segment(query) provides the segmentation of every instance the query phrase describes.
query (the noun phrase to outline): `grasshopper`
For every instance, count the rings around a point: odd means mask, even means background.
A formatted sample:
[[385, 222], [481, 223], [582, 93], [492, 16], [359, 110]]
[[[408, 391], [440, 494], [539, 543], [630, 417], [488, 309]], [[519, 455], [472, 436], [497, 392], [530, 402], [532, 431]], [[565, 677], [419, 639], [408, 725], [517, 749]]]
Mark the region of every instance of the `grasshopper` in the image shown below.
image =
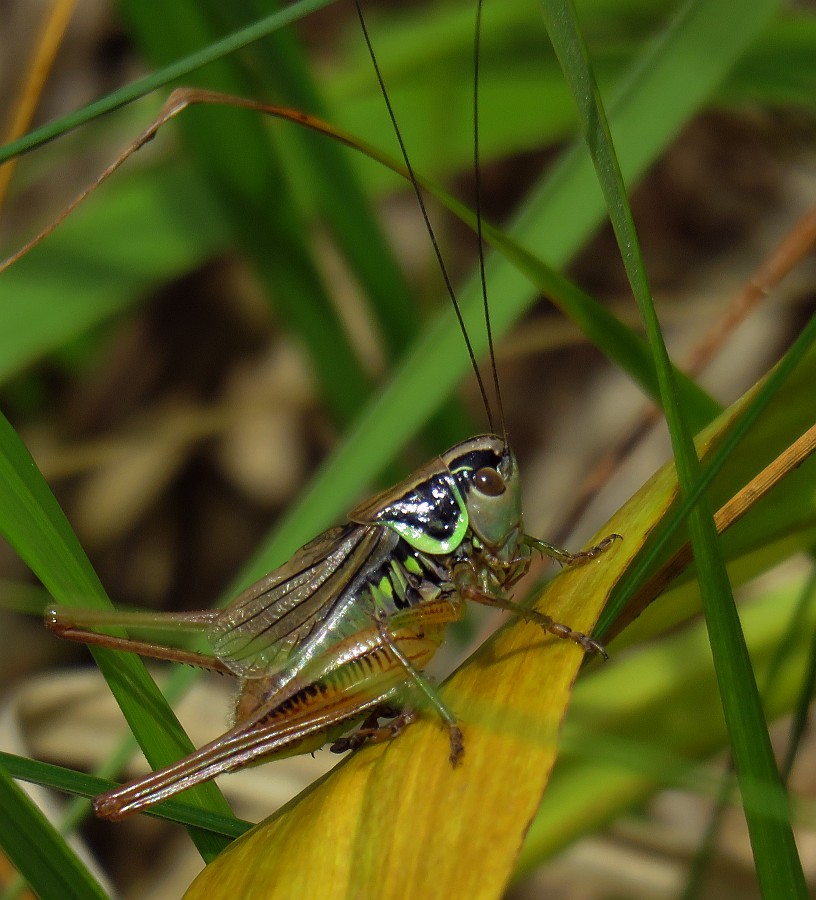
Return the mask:
[[[423, 711], [434, 710], [448, 731], [450, 763], [457, 766], [463, 757], [465, 743], [459, 723], [421, 672], [444, 639], [446, 626], [464, 616], [467, 601], [506, 610], [589, 652], [607, 655], [593, 638], [511, 601], [510, 590], [526, 572], [534, 549], [567, 566], [598, 558], [620, 535], [610, 535], [594, 547], [573, 554], [524, 534], [518, 465], [508, 442], [501, 412], [501, 428], [495, 429], [482, 379], [461, 317], [460, 323], [493, 432], [460, 442], [393, 487], [361, 503], [348, 514], [346, 522], [315, 537], [282, 565], [248, 588], [223, 609], [180, 614], [103, 613], [52, 606], [45, 615], [46, 626], [60, 637], [236, 675], [240, 680], [233, 728], [177, 763], [95, 798], [95, 814], [108, 819], [121, 819], [214, 776], [271, 758], [312, 751], [328, 743], [336, 753], [395, 737]], [[213, 653], [199, 653], [106, 633], [105, 629], [146, 625], [203, 632]], [[431, 239], [438, 248], [376, 62], [358, 2], [362, 29]], [[486, 301], [485, 314], [498, 409], [501, 405]], [[237, 105], [253, 105], [234, 97]]]
[[[443, 641], [445, 626], [463, 616], [466, 600], [507, 610], [588, 651], [607, 656], [601, 644], [540, 613], [514, 604], [506, 592], [526, 571], [534, 548], [567, 565], [597, 558], [619, 536], [610, 535], [594, 547], [573, 555], [523, 534], [518, 465], [504, 438], [483, 434], [458, 444], [395, 486], [353, 509], [345, 525], [331, 528], [298, 550], [289, 561], [245, 590], [223, 610], [175, 614], [111, 614], [53, 607], [46, 614], [46, 626], [62, 637], [234, 674], [241, 678], [233, 729], [176, 764], [95, 799], [94, 810], [101, 817], [118, 820], [195, 784], [263, 758], [311, 751], [330, 741], [336, 753], [397, 735], [416, 715], [405, 694], [434, 707], [449, 731], [450, 763], [457, 765], [464, 751], [462, 733], [453, 715], [420, 672]], [[88, 626], [144, 625], [150, 623], [204, 630], [215, 655], [210, 656], [91, 631]], [[340, 737], [362, 714], [369, 714], [362, 727], [348, 738]], [[385, 727], [377, 724], [380, 717], [393, 718]]]

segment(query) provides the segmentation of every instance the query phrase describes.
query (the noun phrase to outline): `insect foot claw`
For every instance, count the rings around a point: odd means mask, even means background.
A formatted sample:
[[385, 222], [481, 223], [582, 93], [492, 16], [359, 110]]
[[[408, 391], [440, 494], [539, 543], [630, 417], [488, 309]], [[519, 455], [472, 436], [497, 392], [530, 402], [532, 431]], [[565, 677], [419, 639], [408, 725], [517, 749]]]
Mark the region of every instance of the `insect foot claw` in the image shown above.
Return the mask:
[[596, 653], [602, 656], [604, 660], [608, 660], [609, 656], [603, 645], [581, 632], [576, 631], [563, 624], [555, 622], [551, 622], [546, 628], [549, 632], [562, 639], [570, 640], [579, 645], [587, 652]]
[[99, 818], [105, 819], [109, 821], [117, 821], [125, 817], [127, 810], [122, 810], [115, 800], [107, 794], [101, 794], [92, 801], [93, 813]]
[[587, 652], [595, 653], [601, 656], [605, 661], [609, 661], [609, 655], [604, 646], [596, 641], [583, 635], [580, 636], [584, 638], [584, 640], [580, 641], [581, 644]]
[[450, 754], [449, 758], [452, 766], [455, 769], [460, 762], [464, 754], [464, 741], [461, 729], [456, 725], [451, 725], [449, 728]]
[[[368, 743], [378, 743], [394, 739], [402, 733], [406, 727], [415, 721], [417, 716], [413, 710], [405, 709], [401, 713], [391, 707], [379, 707], [363, 724], [357, 731], [346, 737], [336, 740], [329, 748], [331, 752], [338, 754], [357, 749]], [[393, 717], [392, 721], [380, 726], [378, 721], [380, 717], [386, 718]]]
[[602, 554], [612, 546], [615, 541], [623, 541], [623, 535], [616, 533], [611, 533], [604, 538], [598, 545], [591, 549], [596, 551], [598, 555]]
[[618, 540], [623, 540], [622, 535], [615, 533], [611, 533], [604, 538], [597, 544], [585, 550], [574, 553], [568, 561], [568, 565], [579, 564], [591, 561], [596, 559], [602, 555]]

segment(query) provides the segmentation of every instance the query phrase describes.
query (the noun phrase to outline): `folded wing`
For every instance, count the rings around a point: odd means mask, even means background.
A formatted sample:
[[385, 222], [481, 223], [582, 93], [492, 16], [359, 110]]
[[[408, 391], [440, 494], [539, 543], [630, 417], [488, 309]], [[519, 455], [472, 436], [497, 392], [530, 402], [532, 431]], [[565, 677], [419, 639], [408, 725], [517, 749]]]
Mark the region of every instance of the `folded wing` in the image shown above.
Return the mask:
[[248, 588], [227, 607], [210, 626], [207, 633], [214, 653], [235, 673], [243, 677], [266, 677], [285, 670], [287, 679], [297, 674], [328, 644], [371, 624], [373, 612], [359, 606], [366, 573], [375, 569], [392, 549], [397, 538], [391, 530], [382, 526], [349, 524], [326, 531], [300, 549], [284, 564]]

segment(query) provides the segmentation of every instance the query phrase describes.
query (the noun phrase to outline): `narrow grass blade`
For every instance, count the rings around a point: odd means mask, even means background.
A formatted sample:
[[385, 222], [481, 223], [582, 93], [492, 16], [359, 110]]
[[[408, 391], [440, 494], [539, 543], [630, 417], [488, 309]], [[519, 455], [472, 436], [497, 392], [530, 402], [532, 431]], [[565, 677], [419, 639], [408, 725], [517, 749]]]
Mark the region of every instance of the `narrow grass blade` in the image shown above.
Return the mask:
[[64, 898], [74, 900], [87, 900], [91, 898], [106, 898], [107, 894], [37, 807], [13, 781], [4, 768], [0, 765], [0, 847], [41, 898]]
[[[324, 396], [336, 420], [343, 423], [354, 415], [369, 392], [369, 383], [313, 257], [310, 234], [302, 208], [295, 197], [274, 140], [257, 116], [242, 111], [228, 116], [201, 107], [175, 120], [184, 138], [186, 151], [194, 160], [224, 220], [261, 281], [267, 299], [305, 347]], [[129, 23], [151, 59], [160, 66], [213, 41], [215, 32], [202, 5], [182, 0], [169, 6], [137, 0], [121, 0]], [[234, 59], [225, 58], [209, 64], [197, 77], [209, 86], [232, 94], [247, 95], [253, 88]], [[156, 16], [161, 15], [162, 28], [156, 28]]]
[[[780, 396], [781, 388], [807, 355], [816, 340], [816, 317], [814, 317], [799, 336], [784, 358], [759, 387], [751, 401], [729, 431], [722, 444], [708, 463], [702, 476], [692, 491], [664, 524], [659, 537], [650, 546], [649, 550], [618, 587], [613, 599], [603, 613], [598, 625], [599, 635], [604, 636], [615, 622], [613, 634], [617, 633], [643, 611], [644, 599], [634, 598], [635, 593], [655, 567], [656, 562], [681, 526], [698, 497], [713, 484], [724, 467], [729, 463], [739, 445], [751, 431], [770, 402], [776, 399], [781, 408], [791, 413], [788, 420], [784, 432], [789, 442], [798, 437], [810, 422], [803, 397], [807, 396], [814, 372], [814, 354], [810, 353], [803, 372], [797, 373], [798, 395], [796, 385], [792, 386], [793, 397]], [[746, 479], [757, 472], [779, 450], [779, 438], [782, 430], [778, 425], [773, 434], [752, 433], [753, 448], [747, 454], [754, 469], [752, 474], [745, 466], [744, 475]], [[734, 494], [738, 487], [733, 481], [729, 490]], [[622, 611], [628, 606], [626, 614], [621, 618]], [[720, 503], [724, 496], [720, 493]], [[760, 543], [767, 543], [767, 538]]]
[[[0, 752], [0, 763], [13, 778], [53, 788], [79, 797], [92, 798], [115, 787], [115, 783], [107, 779], [74, 771], [66, 768]], [[229, 839], [234, 839], [250, 829], [252, 824], [231, 816], [224, 816], [180, 800], [168, 800], [150, 809], [147, 814], [173, 822], [209, 831]]]
[[[99, 581], [63, 513], [22, 442], [4, 417], [0, 416], [0, 531], [30, 567], [56, 601], [68, 605], [106, 607], [109, 602]], [[139, 658], [133, 655], [94, 649], [95, 657], [150, 764], [157, 768], [191, 752], [193, 747]], [[187, 794], [189, 802], [227, 814], [230, 810], [213, 783]], [[206, 859], [223, 848], [225, 841], [210, 833], [200, 833], [193, 830], [191, 834]]]
[[[710, 501], [703, 494], [689, 513], [688, 522], [723, 707], [728, 726], [761, 889], [767, 896], [808, 896], [804, 876], [789, 821], [780, 816], [778, 805], [763, 806], [760, 800], [772, 792], [784, 797], [757, 688], [713, 522]], [[603, 106], [588, 61], [587, 51], [569, 0], [543, 0], [550, 35], [575, 98], [582, 127], [595, 164], [628, 275], [652, 347], [682, 490], [688, 497], [700, 479], [701, 470], [684, 413], [677, 400], [675, 381], [657, 320], [624, 185]], [[764, 21], [769, 14], [763, 10], [755, 14]]]
[[291, 24], [319, 9], [336, 2], [336, 0], [297, 0], [285, 9], [275, 12], [214, 44], [173, 63], [162, 70], [145, 77], [70, 115], [41, 127], [18, 140], [5, 145], [0, 150], [0, 163], [44, 144], [100, 116], [120, 108], [135, 100], [169, 84], [210, 63], [216, 61], [257, 40], [262, 36]]

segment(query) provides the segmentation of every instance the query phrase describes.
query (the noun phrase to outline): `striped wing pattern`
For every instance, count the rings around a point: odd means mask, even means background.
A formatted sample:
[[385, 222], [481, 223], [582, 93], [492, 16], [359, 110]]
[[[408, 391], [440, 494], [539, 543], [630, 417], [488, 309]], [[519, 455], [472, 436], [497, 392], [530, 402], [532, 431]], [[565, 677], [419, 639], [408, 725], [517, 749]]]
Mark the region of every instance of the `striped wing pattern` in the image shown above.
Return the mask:
[[337, 640], [345, 632], [372, 624], [372, 613], [356, 607], [355, 615], [340, 615], [340, 610], [353, 607], [366, 573], [377, 567], [393, 548], [397, 536], [382, 526], [349, 524], [326, 531], [300, 549], [284, 564], [248, 588], [224, 610], [208, 629], [208, 637], [214, 652], [233, 672], [244, 677], [265, 677], [287, 670], [287, 676], [293, 676], [318, 654], [328, 640]]

